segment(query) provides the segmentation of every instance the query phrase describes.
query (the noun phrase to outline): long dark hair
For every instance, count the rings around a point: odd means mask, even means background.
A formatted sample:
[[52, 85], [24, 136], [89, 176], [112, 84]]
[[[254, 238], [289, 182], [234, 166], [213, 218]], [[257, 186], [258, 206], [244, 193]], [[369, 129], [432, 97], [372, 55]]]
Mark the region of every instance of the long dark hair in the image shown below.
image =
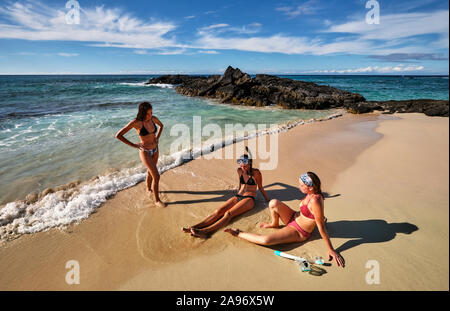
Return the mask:
[[136, 120], [140, 121], [144, 121], [146, 117], [148, 109], [152, 109], [152, 104], [151, 106], [150, 102], [142, 102], [139, 106], [138, 114], [137, 115]]
[[307, 172], [307, 174], [311, 179], [313, 183], [313, 185], [312, 187], [314, 188], [315, 194], [317, 194], [321, 195], [324, 200], [325, 198], [323, 192], [322, 194], [321, 186], [321, 182], [319, 178], [315, 173], [311, 172]]

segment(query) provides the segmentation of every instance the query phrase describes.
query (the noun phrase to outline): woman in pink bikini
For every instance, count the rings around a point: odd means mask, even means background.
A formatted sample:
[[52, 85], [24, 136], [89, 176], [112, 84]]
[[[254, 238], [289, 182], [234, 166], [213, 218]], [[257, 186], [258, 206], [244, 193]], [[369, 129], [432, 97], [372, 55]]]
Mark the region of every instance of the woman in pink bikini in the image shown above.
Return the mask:
[[334, 249], [329, 238], [325, 225], [326, 219], [324, 216], [324, 197], [322, 192], [320, 179], [312, 171], [301, 175], [299, 179], [299, 189], [307, 196], [300, 202], [300, 211], [296, 212], [279, 200], [274, 199], [270, 201], [269, 205], [272, 221], [271, 223], [261, 223], [259, 227], [268, 228], [279, 228], [279, 218], [287, 225], [278, 231], [268, 235], [262, 235], [245, 232], [235, 229], [228, 228], [224, 231], [233, 235], [253, 243], [261, 245], [272, 245], [299, 242], [304, 242], [309, 238], [316, 225], [327, 246], [328, 250], [329, 260], [334, 259], [337, 265], [343, 267], [345, 266], [345, 261]]

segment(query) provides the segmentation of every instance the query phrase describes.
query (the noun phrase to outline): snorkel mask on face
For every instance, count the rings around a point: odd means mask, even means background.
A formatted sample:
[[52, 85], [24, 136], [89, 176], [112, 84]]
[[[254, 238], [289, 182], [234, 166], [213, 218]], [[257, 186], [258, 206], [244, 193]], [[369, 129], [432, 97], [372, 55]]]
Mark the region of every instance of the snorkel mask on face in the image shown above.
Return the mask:
[[248, 148], [247, 145], [245, 148], [248, 154], [249, 155], [245, 154], [243, 155], [237, 160], [237, 164], [242, 165], [252, 164], [252, 157], [251, 153]]
[[243, 156], [240, 156], [242, 157], [237, 160], [237, 164], [242, 165], [240, 164], [244, 165], [247, 165], [249, 163], [249, 159]]

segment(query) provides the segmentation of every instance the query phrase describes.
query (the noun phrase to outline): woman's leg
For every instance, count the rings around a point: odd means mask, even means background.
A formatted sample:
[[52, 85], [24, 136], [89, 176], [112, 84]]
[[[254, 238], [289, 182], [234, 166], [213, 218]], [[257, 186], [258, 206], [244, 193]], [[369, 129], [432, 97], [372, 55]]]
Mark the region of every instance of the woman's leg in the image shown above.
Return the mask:
[[288, 206], [282, 202], [276, 199], [272, 199], [269, 203], [269, 208], [272, 220], [272, 222], [270, 223], [266, 223], [262, 222], [259, 227], [270, 228], [278, 228], [279, 226], [279, 218], [280, 220], [280, 217], [284, 224], [287, 224], [290, 220], [295, 212], [294, 210], [293, 210]]
[[194, 236], [204, 238], [208, 236], [211, 233], [227, 225], [231, 219], [250, 210], [254, 207], [255, 203], [253, 199], [249, 198], [245, 198], [236, 204], [231, 208], [225, 212], [223, 216], [210, 226], [201, 229], [191, 228], [191, 232]]
[[296, 229], [289, 226], [287, 226], [271, 234], [267, 235], [262, 235], [244, 232], [243, 232], [238, 229], [237, 230], [229, 228], [224, 231], [240, 238], [256, 244], [268, 246], [269, 245], [274, 245], [287, 243], [302, 242], [308, 238], [302, 236]]
[[199, 223], [190, 227], [184, 228], [181, 229], [186, 233], [190, 233], [192, 228], [198, 229], [210, 226], [212, 224], [215, 222], [224, 215], [226, 211], [227, 211], [235, 205], [238, 201], [239, 200], [235, 197], [231, 197], [233, 198], [228, 199], [225, 203], [202, 221]]
[[152, 183], [153, 179], [151, 175], [151, 171], [149, 170], [147, 170], [147, 175], [146, 180], [147, 190], [151, 195], [152, 191]]
[[[158, 190], [157, 189], [158, 197], [159, 200], [159, 175], [160, 177], [158, 170], [157, 171], [157, 166], [159, 154], [159, 147], [156, 152], [151, 156], [154, 164], [155, 164], [156, 172], [158, 175], [158, 182], [154, 186], [153, 181], [154, 179], [152, 174], [150, 171], [150, 185], [153, 192], [153, 188], [156, 186]], [[156, 201], [156, 198], [155, 199]]]
[[147, 152], [143, 151], [140, 151], [140, 156], [141, 160], [147, 168], [150, 173], [152, 180], [151, 186], [151, 190], [153, 191], [154, 198], [156, 203], [157, 203], [161, 202], [162, 203], [160, 199], [159, 196], [159, 182], [160, 176], [156, 165], [155, 158], [157, 161], [157, 154], [150, 156]]

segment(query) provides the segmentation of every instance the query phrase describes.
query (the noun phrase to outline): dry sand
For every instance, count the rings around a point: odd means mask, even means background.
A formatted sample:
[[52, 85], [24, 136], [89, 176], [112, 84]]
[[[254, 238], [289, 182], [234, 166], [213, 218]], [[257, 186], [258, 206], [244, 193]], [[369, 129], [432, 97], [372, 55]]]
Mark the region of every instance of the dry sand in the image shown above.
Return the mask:
[[[272, 255], [275, 249], [302, 256], [327, 256], [326, 247], [316, 229], [307, 243], [265, 247], [254, 245], [220, 231], [207, 240], [201, 240], [181, 232], [181, 227], [199, 222], [233, 195], [238, 183], [235, 160], [195, 160], [164, 173], [161, 179], [162, 199], [170, 203], [167, 208], [156, 208], [145, 194], [143, 183], [118, 193], [86, 220], [65, 230], [54, 229], [20, 238], [0, 246], [0, 290], [285, 290], [290, 291], [313, 290], [449, 290], [449, 155], [448, 150], [449, 118], [431, 118], [420, 114], [372, 115], [348, 115], [328, 121], [302, 125], [278, 136], [279, 154], [277, 170], [263, 171], [263, 183], [270, 198], [280, 199], [297, 210], [301, 195], [296, 185], [299, 174], [308, 170], [316, 172], [321, 179], [326, 193], [325, 209], [331, 241], [347, 261], [344, 269], [334, 266], [325, 267], [327, 274], [317, 277], [301, 272], [294, 262]], [[259, 229], [258, 222], [270, 220], [267, 205], [259, 192], [255, 209], [232, 221], [231, 227], [258, 233], [270, 232], [277, 229]], [[80, 265], [80, 285], [66, 284], [66, 263], [76, 259]], [[369, 260], [376, 260], [379, 265], [380, 284], [367, 284], [366, 275], [371, 269], [365, 267]]]

